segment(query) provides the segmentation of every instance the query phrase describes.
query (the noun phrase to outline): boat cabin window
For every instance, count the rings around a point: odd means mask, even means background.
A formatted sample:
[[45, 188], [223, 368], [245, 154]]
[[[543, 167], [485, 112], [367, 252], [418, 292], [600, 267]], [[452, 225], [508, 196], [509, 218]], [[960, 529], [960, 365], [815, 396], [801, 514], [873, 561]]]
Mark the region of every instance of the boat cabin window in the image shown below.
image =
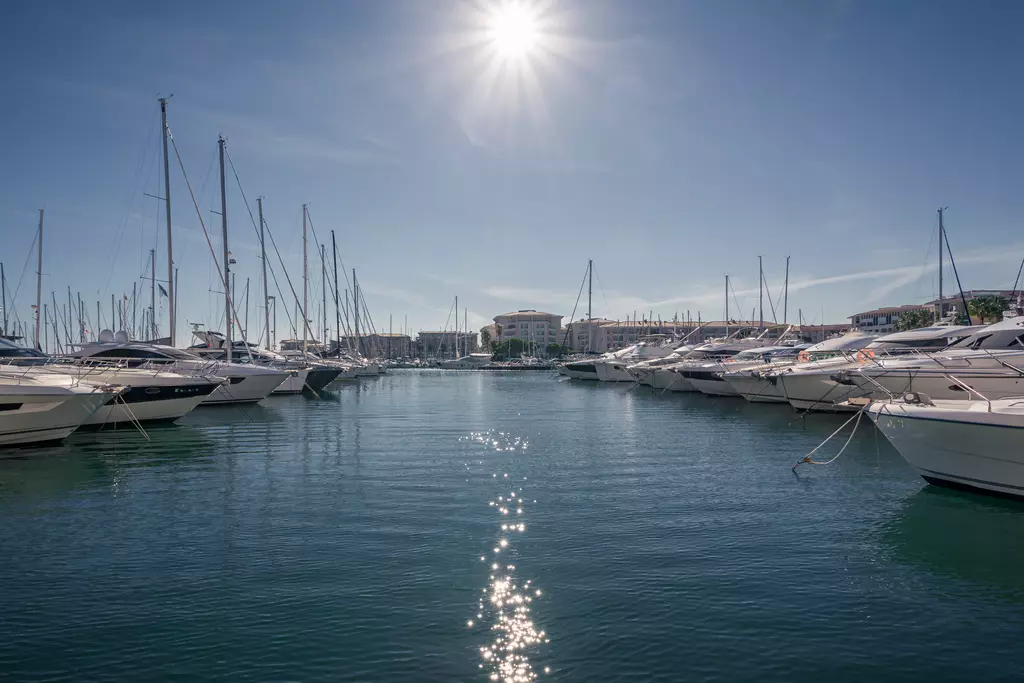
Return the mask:
[[46, 354], [25, 347], [11, 346], [0, 346], [0, 357], [5, 358], [47, 358]]
[[146, 349], [118, 348], [98, 351], [88, 357], [103, 359], [107, 358], [126, 359], [156, 360], [169, 361], [170, 359], [162, 353]]

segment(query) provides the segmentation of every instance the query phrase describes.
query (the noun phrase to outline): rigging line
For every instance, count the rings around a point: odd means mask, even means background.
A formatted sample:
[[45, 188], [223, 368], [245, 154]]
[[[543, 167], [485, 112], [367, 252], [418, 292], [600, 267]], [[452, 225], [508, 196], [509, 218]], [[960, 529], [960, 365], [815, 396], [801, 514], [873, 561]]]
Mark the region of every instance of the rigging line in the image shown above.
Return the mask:
[[604, 300], [606, 305], [606, 315], [608, 314], [607, 312], [611, 310], [611, 307], [608, 301], [607, 297], [603, 288], [603, 284], [601, 280], [599, 274], [597, 277], [602, 296]]
[[[225, 275], [216, 261], [217, 257], [208, 232], [205, 227], [205, 223], [202, 218], [202, 214], [184, 168], [183, 162], [177, 147], [175, 139], [168, 130], [168, 136], [171, 141], [173, 147], [188, 190], [196, 211], [213, 260], [222, 283], [226, 283]], [[241, 330], [240, 318], [233, 301], [228, 296], [228, 303], [232, 312], [232, 317], [235, 323], [242, 332], [242, 340], [245, 344], [246, 350], [249, 351], [251, 361], [251, 352], [245, 338], [245, 333]]]
[[[13, 295], [9, 297], [9, 301], [13, 304], [16, 300], [28, 265], [30, 261], [38, 239], [38, 231], [35, 231], [32, 242], [27, 253], [26, 260]], [[14, 312], [17, 316], [17, 311], [15, 307]]]
[[730, 279], [729, 285], [732, 292], [734, 302], [736, 309], [742, 317], [743, 310], [738, 301], [733, 282], [731, 278]]
[[777, 316], [774, 302], [772, 301], [772, 297], [769, 285], [762, 272], [761, 277], [764, 283], [765, 289], [768, 295], [770, 307], [772, 312], [774, 324], [778, 324]]
[[140, 177], [151, 147], [155, 146], [152, 142], [156, 124], [155, 119], [151, 124], [144, 140], [142, 155], [136, 167], [134, 175], [132, 189], [127, 207], [121, 221], [114, 239], [114, 250], [109, 263], [108, 279], [104, 288], [109, 290], [111, 280], [115, 270], [114, 265], [117, 260], [123, 236], [132, 213], [132, 208], [138, 195]]
[[[582, 295], [582, 291], [587, 279], [587, 273], [585, 272], [572, 313], [570, 316], [570, 326], [575, 320], [575, 313]], [[568, 339], [570, 329], [567, 325], [566, 333], [563, 339], [562, 347], [565, 347]], [[588, 340], [589, 338], [589, 330], [588, 332]], [[590, 267], [588, 266], [588, 272]]]
[[1022, 273], [1024, 270], [1024, 259], [1022, 259], [1021, 265], [1018, 271], [1017, 277], [1016, 277], [1013, 288], [1013, 292], [1016, 294], [1021, 277]]
[[[338, 254], [338, 259], [341, 265], [345, 284], [348, 289], [354, 293], [354, 287], [349, 279], [349, 271], [335, 244], [332, 254]], [[309, 222], [310, 228], [314, 238], [314, 244], [319, 246], [313, 220], [307, 206], [307, 218]], [[346, 326], [346, 334], [349, 334], [351, 324], [347, 311], [345, 311], [342, 316]], [[333, 291], [333, 284], [328, 277], [332, 293]], [[338, 298], [340, 299], [340, 293], [337, 293]], [[362, 294], [360, 291], [360, 296], [362, 299]]]
[[[296, 305], [301, 308], [300, 302], [281, 255], [268, 223], [264, 217], [264, 227], [281, 265], [283, 273], [288, 284]], [[229, 151], [225, 147], [225, 153], [246, 207], [250, 217], [252, 225], [258, 237], [259, 235], [259, 230], [246, 197]], [[303, 314], [304, 325], [307, 330], [311, 332], [309, 328], [309, 317], [304, 309]], [[282, 292], [278, 292], [285, 298]], [[287, 304], [285, 307], [287, 316]], [[275, 284], [277, 284], [276, 276], [275, 278]], [[289, 314], [289, 321], [292, 322]]]

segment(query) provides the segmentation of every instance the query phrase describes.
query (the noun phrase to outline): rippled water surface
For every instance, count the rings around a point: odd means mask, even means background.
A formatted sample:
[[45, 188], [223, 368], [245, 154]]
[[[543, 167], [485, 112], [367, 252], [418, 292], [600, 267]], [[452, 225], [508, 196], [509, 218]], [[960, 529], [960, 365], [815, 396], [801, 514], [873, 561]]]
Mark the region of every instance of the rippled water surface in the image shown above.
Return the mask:
[[151, 429], [149, 444], [134, 432], [74, 435], [65, 445], [0, 460], [0, 680], [261, 680], [395, 682], [522, 680], [599, 681], [705, 681], [1020, 680], [1024, 655], [1024, 505], [934, 489], [924, 484], [869, 425], [862, 426], [845, 455], [829, 467], [791, 466], [843, 422], [842, 417], [813, 415], [797, 422], [788, 407], [561, 381], [548, 374], [429, 373], [395, 372], [319, 401], [298, 397], [274, 398], [248, 410], [201, 408], [177, 426]]

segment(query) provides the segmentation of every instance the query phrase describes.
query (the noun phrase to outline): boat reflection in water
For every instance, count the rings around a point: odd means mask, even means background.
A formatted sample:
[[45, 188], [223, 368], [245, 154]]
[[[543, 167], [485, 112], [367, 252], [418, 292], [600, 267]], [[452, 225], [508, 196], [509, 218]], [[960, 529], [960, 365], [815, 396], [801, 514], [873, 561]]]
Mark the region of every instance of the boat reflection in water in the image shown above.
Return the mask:
[[907, 499], [905, 505], [885, 527], [882, 536], [882, 543], [897, 561], [935, 574], [969, 582], [972, 586], [957, 587], [955, 583], [942, 582], [951, 593], [969, 593], [976, 598], [986, 591], [1024, 602], [1024, 575], [1019, 571], [1024, 562], [1024, 545], [1019, 540], [1024, 537], [1024, 501], [984, 497], [928, 485]]

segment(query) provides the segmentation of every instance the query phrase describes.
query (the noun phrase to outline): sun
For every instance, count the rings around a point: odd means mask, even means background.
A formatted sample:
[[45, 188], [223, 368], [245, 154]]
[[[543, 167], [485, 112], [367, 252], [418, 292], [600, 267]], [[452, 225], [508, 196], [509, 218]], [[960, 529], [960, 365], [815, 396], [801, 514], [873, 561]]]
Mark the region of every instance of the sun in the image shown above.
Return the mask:
[[524, 59], [536, 51], [540, 39], [539, 18], [531, 8], [519, 3], [509, 2], [493, 9], [487, 19], [487, 38], [502, 58], [516, 60]]

